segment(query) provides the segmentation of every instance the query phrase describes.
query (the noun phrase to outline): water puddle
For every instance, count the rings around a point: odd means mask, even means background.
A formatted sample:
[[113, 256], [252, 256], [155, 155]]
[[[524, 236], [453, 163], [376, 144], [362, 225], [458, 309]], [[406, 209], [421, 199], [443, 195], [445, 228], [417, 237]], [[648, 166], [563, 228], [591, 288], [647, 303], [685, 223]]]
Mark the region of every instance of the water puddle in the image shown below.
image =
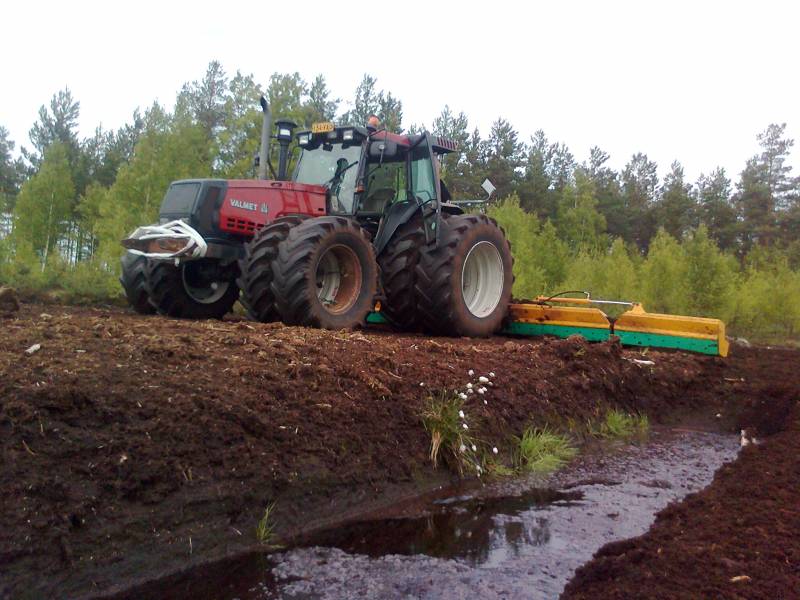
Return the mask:
[[471, 599], [556, 598], [576, 568], [591, 558], [594, 552], [608, 542], [640, 535], [648, 529], [656, 514], [670, 502], [707, 486], [717, 468], [736, 457], [739, 441], [734, 437], [702, 432], [658, 430], [647, 444], [587, 455], [550, 479], [524, 478], [495, 483], [468, 495], [432, 502], [416, 515], [355, 523], [316, 535], [303, 546], [267, 557], [249, 557], [225, 569], [224, 577], [211, 575], [202, 581], [186, 582], [170, 596], [257, 599], [383, 599], [390, 598]]

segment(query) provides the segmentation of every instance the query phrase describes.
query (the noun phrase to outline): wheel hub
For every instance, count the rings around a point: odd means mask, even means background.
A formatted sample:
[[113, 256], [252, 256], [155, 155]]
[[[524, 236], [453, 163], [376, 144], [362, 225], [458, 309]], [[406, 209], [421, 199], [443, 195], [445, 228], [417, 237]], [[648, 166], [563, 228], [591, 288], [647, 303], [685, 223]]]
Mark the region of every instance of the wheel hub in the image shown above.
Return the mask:
[[361, 290], [362, 277], [361, 266], [357, 256], [351, 248], [343, 245], [335, 245], [325, 250], [318, 262], [315, 275], [318, 298], [327, 311], [335, 314], [346, 312], [356, 302]]

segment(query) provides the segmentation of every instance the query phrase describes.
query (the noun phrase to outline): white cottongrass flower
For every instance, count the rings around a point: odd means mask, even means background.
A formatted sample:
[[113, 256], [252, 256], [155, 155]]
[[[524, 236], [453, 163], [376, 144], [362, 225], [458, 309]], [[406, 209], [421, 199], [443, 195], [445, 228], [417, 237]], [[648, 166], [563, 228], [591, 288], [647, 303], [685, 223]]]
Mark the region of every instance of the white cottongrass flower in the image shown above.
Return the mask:
[[420, 382], [420, 387], [424, 387], [425, 383], [424, 385], [424, 382]]
[[471, 389], [473, 388], [473, 384], [471, 383], [467, 383], [466, 386], [467, 389]]
[[498, 454], [498, 449], [497, 447], [493, 447], [492, 450], [493, 454]]
[[463, 453], [466, 451], [466, 446], [463, 444], [461, 444], [459, 448], [460, 452]]
[[462, 425], [465, 430], [468, 430], [469, 429], [467, 424], [465, 423], [462, 424]]
[[470, 369], [468, 372], [468, 374], [470, 377], [474, 376], [474, 370]]
[[476, 452], [477, 450], [477, 448], [475, 444], [472, 444], [471, 448], [473, 452]]
[[486, 383], [490, 380], [488, 378], [484, 376], [480, 376], [478, 379], [480, 383]]
[[492, 386], [493, 386], [493, 382], [489, 381], [487, 384], [487, 385]]
[[465, 400], [467, 399], [467, 395], [464, 393], [459, 393], [458, 396], [460, 399]]
[[474, 392], [475, 391], [471, 388], [470, 388], [466, 390], [468, 394], [473, 394]]
[[463, 419], [465, 418], [465, 415], [462, 409], [461, 411], [460, 409], [459, 413], [459, 417]]
[[480, 388], [477, 390], [479, 394], [484, 394], [486, 390], [484, 389], [486, 388]]
[[489, 377], [493, 378], [495, 377], [495, 373], [494, 372], [490, 372], [489, 375]]
[[484, 401], [483, 401], [485, 405], [488, 405], [488, 401], [484, 399]]

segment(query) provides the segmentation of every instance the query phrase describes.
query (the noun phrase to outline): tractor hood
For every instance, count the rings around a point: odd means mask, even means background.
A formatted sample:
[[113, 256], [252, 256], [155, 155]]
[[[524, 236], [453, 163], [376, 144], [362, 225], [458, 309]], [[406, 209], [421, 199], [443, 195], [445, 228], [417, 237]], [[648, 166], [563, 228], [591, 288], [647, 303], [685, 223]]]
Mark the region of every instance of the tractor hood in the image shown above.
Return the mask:
[[265, 224], [279, 217], [289, 214], [304, 214], [321, 217], [326, 211], [326, 187], [284, 181], [250, 180], [192, 179], [172, 182], [162, 203], [159, 217], [161, 224], [178, 219], [184, 220], [205, 237], [224, 240], [252, 236]]

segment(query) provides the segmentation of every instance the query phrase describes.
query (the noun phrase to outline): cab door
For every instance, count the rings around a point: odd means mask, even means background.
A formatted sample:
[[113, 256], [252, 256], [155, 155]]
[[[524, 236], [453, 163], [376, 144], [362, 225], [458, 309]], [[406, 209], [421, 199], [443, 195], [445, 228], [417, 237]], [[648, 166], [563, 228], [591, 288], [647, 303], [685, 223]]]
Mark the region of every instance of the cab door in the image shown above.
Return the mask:
[[409, 155], [409, 189], [412, 196], [411, 200], [416, 200], [422, 214], [427, 244], [438, 242], [438, 235], [441, 219], [440, 190], [438, 173], [434, 163], [434, 155], [431, 143], [431, 136], [427, 132], [423, 134], [424, 138], [414, 145]]

